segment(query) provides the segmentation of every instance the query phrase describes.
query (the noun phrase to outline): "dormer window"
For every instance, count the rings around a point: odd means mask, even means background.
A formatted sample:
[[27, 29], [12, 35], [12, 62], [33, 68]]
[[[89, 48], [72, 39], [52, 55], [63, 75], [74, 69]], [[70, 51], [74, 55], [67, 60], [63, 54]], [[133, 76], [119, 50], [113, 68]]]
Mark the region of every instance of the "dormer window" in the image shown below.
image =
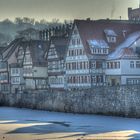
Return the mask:
[[108, 36], [107, 39], [108, 42], [111, 43], [115, 43], [116, 41], [116, 37]]
[[116, 43], [116, 39], [117, 35], [114, 30], [110, 29], [105, 29], [104, 32], [105, 32], [108, 43]]
[[87, 41], [90, 48], [91, 49], [91, 53], [94, 54], [108, 54], [109, 47], [107, 43], [103, 40], [97, 40], [93, 39], [95, 40], [89, 40]]

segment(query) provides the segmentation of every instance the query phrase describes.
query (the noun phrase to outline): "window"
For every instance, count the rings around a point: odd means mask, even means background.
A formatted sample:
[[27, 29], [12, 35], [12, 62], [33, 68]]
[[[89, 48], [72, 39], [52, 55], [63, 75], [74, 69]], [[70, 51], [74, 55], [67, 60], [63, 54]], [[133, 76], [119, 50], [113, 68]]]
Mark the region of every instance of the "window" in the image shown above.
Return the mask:
[[136, 68], [140, 68], [140, 61], [136, 61]]
[[116, 37], [110, 36], [108, 36], [107, 39], [109, 43], [115, 43], [116, 41]]
[[120, 67], [120, 62], [107, 62], [107, 68], [110, 69], [119, 69]]
[[72, 45], [76, 45], [76, 43], [75, 39], [72, 39]]
[[30, 67], [25, 67], [24, 70], [24, 74], [32, 74], [32, 68]]
[[8, 85], [6, 84], [2, 84], [1, 87], [1, 91], [8, 91], [9, 89], [8, 90]]
[[96, 67], [97, 69], [102, 68], [102, 62], [100, 61], [96, 61]]
[[78, 55], [83, 55], [83, 51], [84, 50], [80, 49], [80, 54]]
[[71, 50], [68, 51], [68, 56], [71, 56]]
[[12, 80], [12, 84], [19, 84], [20, 82], [20, 78], [18, 77], [13, 77]]
[[107, 49], [103, 49], [103, 54], [107, 54], [108, 53]]
[[116, 37], [111, 37], [111, 42], [116, 42]]
[[135, 66], [134, 65], [134, 61], [130, 61], [130, 68], [134, 68]]
[[103, 76], [99, 75], [97, 77], [97, 83], [103, 83]]
[[13, 68], [12, 67], [11, 72], [14, 76], [14, 74], [19, 74], [19, 69], [17, 68]]
[[101, 49], [98, 49], [98, 54], [101, 54]]
[[74, 56], [74, 50], [71, 50], [71, 56]]
[[73, 79], [73, 83], [76, 83], [76, 77], [74, 75]]
[[133, 85], [140, 84], [140, 79], [127, 79], [127, 84], [129, 85]]
[[80, 68], [80, 64], [81, 63], [77, 62], [77, 67], [78, 71]]
[[92, 52], [94, 54], [96, 54], [96, 49], [93, 49]]
[[96, 62], [95, 61], [91, 63], [91, 68], [94, 69], [96, 68]]
[[92, 76], [92, 83], [96, 83], [97, 81], [96, 80], [96, 76]]
[[80, 45], [81, 43], [79, 37], [77, 40], [77, 45]]
[[117, 68], [120, 68], [120, 62], [117, 62]]

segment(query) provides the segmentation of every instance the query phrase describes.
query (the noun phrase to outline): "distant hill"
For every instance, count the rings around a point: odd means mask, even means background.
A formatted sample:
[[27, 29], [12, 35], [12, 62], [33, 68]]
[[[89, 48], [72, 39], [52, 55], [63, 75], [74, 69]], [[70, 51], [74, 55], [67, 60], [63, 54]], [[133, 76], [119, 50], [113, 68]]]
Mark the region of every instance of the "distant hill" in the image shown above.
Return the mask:
[[57, 26], [63, 24], [58, 21], [60, 20], [54, 19], [53, 18], [52, 22], [48, 22], [45, 20], [44, 19], [39, 21], [35, 21], [34, 19], [26, 18], [28, 17], [21, 18], [17, 17], [19, 18], [16, 18], [14, 22], [10, 21], [9, 19], [5, 19], [5, 20], [0, 22], [0, 46], [2, 46], [2, 44], [8, 43], [14, 39], [17, 34], [17, 32], [28, 29], [29, 28], [33, 28], [38, 30], [42, 30], [46, 28]]

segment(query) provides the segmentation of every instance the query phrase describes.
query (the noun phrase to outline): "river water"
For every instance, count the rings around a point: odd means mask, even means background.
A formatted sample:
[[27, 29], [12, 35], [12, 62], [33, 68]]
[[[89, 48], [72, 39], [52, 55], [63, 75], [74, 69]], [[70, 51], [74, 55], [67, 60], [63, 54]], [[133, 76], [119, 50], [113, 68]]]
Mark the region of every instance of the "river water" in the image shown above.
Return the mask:
[[134, 139], [139, 140], [140, 138], [140, 119], [129, 118], [113, 117], [108, 116], [90, 115], [83, 115], [64, 113], [51, 112], [34, 110], [26, 109], [11, 108], [5, 107], [0, 107], [0, 140], [35, 140], [83, 140], [104, 139], [108, 140], [115, 139], [126, 139], [124, 140], [130, 139]]

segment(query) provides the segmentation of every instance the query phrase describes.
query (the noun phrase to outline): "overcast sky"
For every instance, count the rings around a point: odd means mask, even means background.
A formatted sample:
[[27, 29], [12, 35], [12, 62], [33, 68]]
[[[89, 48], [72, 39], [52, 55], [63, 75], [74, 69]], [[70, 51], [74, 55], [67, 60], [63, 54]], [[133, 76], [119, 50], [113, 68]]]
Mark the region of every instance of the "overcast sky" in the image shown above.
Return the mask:
[[110, 18], [117, 19], [118, 19], [121, 15], [122, 19], [127, 19], [127, 8], [130, 7], [134, 8], [138, 8], [139, 4], [139, 0], [0, 0], [0, 20], [2, 20], [6, 18], [12, 19], [12, 20], [16, 17], [31, 17], [36, 19], [37, 20], [43, 19], [43, 18], [50, 21], [51, 19], [56, 18], [60, 19], [62, 21], [65, 19], [72, 19], [72, 20], [76, 18], [78, 19], [90, 17], [92, 19]]

